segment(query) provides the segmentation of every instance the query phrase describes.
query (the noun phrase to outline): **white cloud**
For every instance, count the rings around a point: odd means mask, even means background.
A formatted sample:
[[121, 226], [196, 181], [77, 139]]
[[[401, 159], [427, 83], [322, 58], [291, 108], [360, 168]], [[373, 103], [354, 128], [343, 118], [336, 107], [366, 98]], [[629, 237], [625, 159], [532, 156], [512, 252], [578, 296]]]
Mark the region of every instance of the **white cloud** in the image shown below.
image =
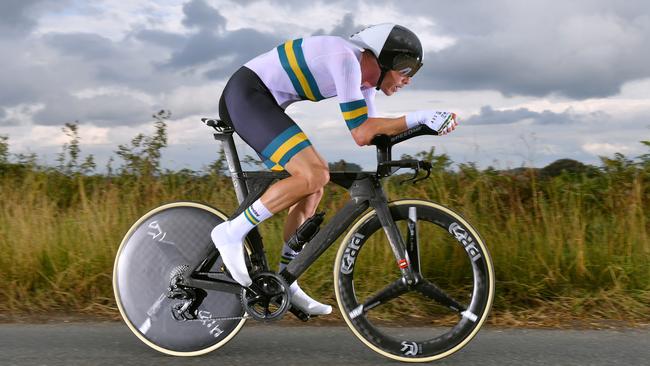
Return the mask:
[[[239, 3], [211, 1], [222, 15], [228, 19], [226, 30], [231, 31], [244, 28], [253, 28], [258, 31], [284, 35], [288, 39], [303, 36], [307, 36], [319, 28], [331, 29], [351, 10], [336, 4], [328, 4], [320, 2], [311, 3], [307, 6], [293, 6], [264, 1], [257, 1], [244, 5]], [[270, 50], [275, 45], [269, 45]]]
[[581, 146], [583, 150], [591, 154], [598, 156], [602, 156], [611, 155], [618, 152], [621, 153], [625, 153], [631, 150], [628, 146], [621, 144], [599, 143], [586, 143]]
[[80, 133], [81, 143], [87, 146], [90, 145], [109, 145], [111, 142], [108, 136], [110, 129], [111, 128], [99, 127], [91, 125], [80, 126]]
[[0, 119], [0, 126], [12, 126], [27, 125], [31, 122], [34, 115], [45, 107], [45, 105], [41, 103], [37, 103], [33, 104], [19, 104], [12, 107], [8, 107], [4, 108], [5, 114], [4, 118]]
[[200, 115], [200, 117], [213, 117], [218, 116], [218, 104], [221, 92], [226, 82], [218, 81], [220, 82], [207, 82], [203, 85], [191, 86], [180, 86], [173, 90], [167, 93], [163, 93], [159, 99], [163, 108], [171, 110], [174, 117], [182, 117], [194, 115]]
[[[209, 129], [200, 124], [199, 117], [217, 115], [219, 97], [226, 80], [207, 80], [202, 73], [222, 62], [214, 60], [182, 73], [155, 68], [154, 63], [163, 64], [183, 41], [182, 35], [191, 32], [182, 25], [184, 0], [137, 0], [126, 2], [100, 0], [92, 2], [78, 2], [41, 17], [35, 34], [25, 40], [0, 40], [0, 51], [14, 55], [0, 72], [7, 100], [16, 95], [1, 108], [6, 112], [0, 123], [0, 134], [9, 134], [12, 152], [38, 151], [54, 156], [66, 139], [58, 126], [33, 126], [32, 117], [59, 95], [73, 95], [72, 103], [61, 106], [63, 111], [73, 111], [70, 121], [86, 115], [82, 122], [91, 122], [90, 118], [109, 117], [118, 109], [126, 113], [113, 118], [123, 121], [139, 112], [140, 117], [127, 122], [131, 126], [81, 125], [82, 146], [104, 158], [139, 133], [153, 133], [150, 115], [157, 107], [169, 109], [174, 113], [168, 129], [170, 147], [164, 153], [162, 161], [196, 168], [211, 162], [218, 148]], [[503, 40], [518, 47], [510, 48], [487, 44], [485, 49], [504, 53], [506, 60], [522, 57], [527, 60], [526, 48], [541, 31], [564, 35], [551, 48], [560, 48], [561, 62], [583, 60], [585, 67], [605, 65], [618, 55], [611, 48], [632, 50], [648, 32], [641, 11], [631, 11], [628, 15], [610, 10], [616, 6], [604, 2], [600, 5], [570, 4], [554, 10], [542, 2], [531, 4], [494, 3], [466, 5], [461, 2], [436, 9], [423, 0], [410, 15], [401, 3], [360, 1], [348, 3], [336, 2], [231, 2], [208, 0], [227, 20], [227, 31], [249, 28], [290, 38], [307, 35], [322, 29], [326, 32], [338, 27], [346, 14], [354, 14], [354, 24], [372, 24], [390, 21], [406, 24], [418, 34], [428, 52], [450, 48], [464, 39], [502, 32], [505, 38], [484, 38], [485, 42]], [[389, 98], [379, 94], [376, 103], [381, 115], [396, 117], [416, 109], [444, 109], [454, 111], [466, 120], [487, 105], [498, 111], [526, 109], [533, 112], [570, 113], [581, 118], [579, 123], [552, 128], [526, 123], [509, 126], [462, 125], [453, 134], [443, 137], [421, 137], [395, 147], [395, 156], [436, 147], [438, 153], [447, 152], [455, 162], [474, 161], [483, 166], [499, 161], [502, 167], [530, 164], [538, 166], [566, 157], [593, 163], [598, 163], [597, 156], [621, 152], [633, 157], [644, 148], [637, 142], [650, 136], [650, 79], [626, 81], [618, 95], [577, 101], [554, 94], [543, 97], [503, 96], [499, 91], [430, 91], [437, 85], [425, 85], [427, 77], [414, 77], [412, 86]], [[297, 103], [287, 111], [306, 132], [319, 151], [330, 161], [341, 159], [358, 162], [369, 170], [375, 165], [374, 147], [356, 147], [342, 119], [335, 99], [318, 103]], [[114, 55], [100, 59], [83, 59], [92, 53], [92, 47], [79, 47], [72, 37], [68, 37], [71, 48], [54, 49], [39, 37], [51, 32], [81, 32], [106, 38]], [[134, 36], [139, 30], [157, 30], [177, 36], [178, 43], [152, 45]], [[553, 68], [562, 69], [561, 65], [550, 65], [539, 58], [543, 70], [550, 70], [549, 77], [564, 79]], [[486, 18], [483, 10], [513, 15], [504, 23], [496, 17]], [[504, 75], [513, 77], [505, 81], [517, 84], [523, 81], [505, 64]], [[240, 140], [236, 140], [240, 156], [256, 154]], [[144, 107], [130, 111], [132, 102], [143, 103]], [[424, 58], [425, 68], [431, 68], [433, 60]], [[489, 57], [474, 59], [484, 66]], [[463, 70], [462, 78], [477, 79]], [[79, 100], [94, 106], [78, 107]], [[440, 14], [461, 14], [456, 19]], [[626, 72], [624, 64], [618, 63], [621, 73]], [[553, 23], [558, 11], [561, 22]]]
[[150, 94], [124, 86], [112, 86], [106, 87], [102, 87], [81, 89], [70, 94], [82, 100], [87, 99], [91, 99], [102, 96], [126, 96], [148, 104], [156, 104], [156, 99]]
[[27, 149], [32, 146], [49, 147], [56, 147], [61, 146], [70, 139], [61, 131], [62, 126], [34, 126], [30, 131], [28, 135], [20, 136], [11, 142], [15, 141], [17, 146]]
[[113, 1], [105, 0], [97, 0], [92, 2], [79, 2], [73, 7], [69, 7], [60, 11], [47, 14], [39, 19], [39, 27], [34, 34], [41, 35], [53, 32], [70, 33], [78, 32], [83, 33], [95, 30], [100, 30], [101, 35], [118, 42], [130, 31], [144, 27], [151, 29], [164, 29], [168, 31], [182, 32], [186, 29], [181, 25], [182, 15], [182, 4], [177, 1], [161, 0], [154, 2], [147, 0]]
[[360, 11], [357, 14], [364, 14], [361, 16], [357, 15], [355, 20], [357, 24], [364, 24], [366, 25], [384, 23], [395, 23], [405, 25], [418, 35], [423, 47], [426, 52], [437, 52], [454, 44], [456, 40], [452, 36], [440, 34], [439, 29], [435, 27], [434, 21], [426, 14], [408, 14], [408, 19], [405, 18], [404, 9], [397, 6], [393, 3], [386, 4], [380, 7], [371, 2], [362, 2]]

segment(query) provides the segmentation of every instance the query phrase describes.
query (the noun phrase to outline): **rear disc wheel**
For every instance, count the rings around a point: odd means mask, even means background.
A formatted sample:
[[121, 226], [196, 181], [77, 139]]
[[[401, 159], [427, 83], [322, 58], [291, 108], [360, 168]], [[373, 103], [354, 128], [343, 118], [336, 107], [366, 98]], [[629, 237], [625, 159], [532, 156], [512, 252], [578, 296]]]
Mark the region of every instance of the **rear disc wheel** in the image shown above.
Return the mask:
[[[207, 289], [173, 288], [174, 281], [170, 282], [174, 277], [191, 275], [191, 271], [214, 250], [210, 234], [213, 227], [228, 219], [226, 215], [214, 208], [203, 204], [191, 202], [174, 202], [154, 209], [146, 214], [133, 225], [123, 239], [116, 256], [113, 275], [114, 294], [121, 315], [132, 332], [147, 345], [163, 353], [178, 356], [192, 356], [204, 354], [221, 347], [235, 336], [246, 321], [239, 289], [230, 292]], [[218, 258], [210, 271], [222, 271], [223, 263]]]

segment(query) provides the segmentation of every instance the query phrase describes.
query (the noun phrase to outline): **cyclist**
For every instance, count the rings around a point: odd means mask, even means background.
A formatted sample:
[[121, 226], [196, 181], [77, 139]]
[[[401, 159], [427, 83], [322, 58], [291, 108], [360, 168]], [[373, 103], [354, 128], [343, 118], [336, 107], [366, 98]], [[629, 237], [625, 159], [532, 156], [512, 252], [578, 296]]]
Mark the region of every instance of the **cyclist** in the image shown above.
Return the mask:
[[[284, 209], [289, 209], [284, 228], [284, 241], [280, 271], [297, 255], [285, 243], [301, 223], [314, 214], [329, 178], [328, 164], [314, 148], [305, 134], [284, 109], [293, 102], [304, 100], [318, 101], [336, 96], [344, 119], [356, 143], [360, 146], [368, 145], [374, 136], [379, 134], [394, 135], [421, 124], [425, 124], [440, 134], [450, 133], [457, 126], [456, 115], [448, 112], [426, 110], [416, 111], [397, 118], [384, 118], [377, 115], [374, 105], [376, 89], [389, 96], [406, 86], [422, 65], [422, 46], [417, 36], [405, 27], [393, 24], [380, 24], [365, 28], [348, 39], [332, 36], [315, 36], [289, 41], [251, 60], [233, 74], [225, 87], [219, 102], [219, 116], [232, 126], [242, 139], [256, 151], [267, 167], [273, 170], [286, 170], [291, 176], [274, 184], [255, 202], [236, 218], [216, 226], [211, 233], [212, 239], [232, 277], [244, 287], [252, 283], [245, 264], [243, 242], [247, 233], [258, 224]], [[296, 281], [290, 285], [292, 305], [311, 315], [322, 315], [331, 313], [331, 306], [320, 303], [303, 292]]]

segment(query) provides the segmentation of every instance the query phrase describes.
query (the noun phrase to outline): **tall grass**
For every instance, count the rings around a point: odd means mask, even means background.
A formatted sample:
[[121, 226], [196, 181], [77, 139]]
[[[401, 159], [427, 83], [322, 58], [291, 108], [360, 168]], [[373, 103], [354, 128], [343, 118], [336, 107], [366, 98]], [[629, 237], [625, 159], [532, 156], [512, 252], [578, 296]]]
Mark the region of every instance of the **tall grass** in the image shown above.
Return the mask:
[[[496, 270], [497, 286], [493, 321], [504, 323], [526, 320], [532, 322], [564, 321], [575, 318], [627, 320], [642, 323], [650, 320], [650, 169], [646, 166], [618, 161], [608, 161], [594, 174], [561, 174], [550, 178], [534, 170], [503, 172], [490, 169], [480, 170], [471, 165], [461, 165], [460, 170], [452, 171], [439, 166], [430, 179], [415, 185], [398, 185], [399, 176], [386, 181], [385, 188], [390, 198], [425, 198], [447, 205], [462, 214], [477, 228], [490, 249]], [[194, 200], [208, 203], [230, 213], [237, 207], [229, 178], [213, 174], [200, 176], [183, 172], [170, 172], [156, 176], [140, 177], [125, 175], [108, 177], [67, 174], [16, 164], [0, 164], [0, 315], [4, 318], [27, 314], [57, 312], [76, 312], [114, 316], [117, 312], [111, 286], [112, 264], [120, 241], [133, 222], [150, 209], [163, 203], [178, 200]], [[316, 298], [333, 301], [332, 267], [335, 250], [330, 248], [299, 281]], [[283, 215], [278, 215], [261, 226], [270, 263], [277, 265], [280, 252]], [[347, 199], [346, 191], [329, 185], [321, 207], [331, 216]], [[386, 264], [378, 262], [386, 253], [377, 252], [377, 278], [381, 278]], [[455, 263], [451, 263], [448, 270], [453, 273]]]

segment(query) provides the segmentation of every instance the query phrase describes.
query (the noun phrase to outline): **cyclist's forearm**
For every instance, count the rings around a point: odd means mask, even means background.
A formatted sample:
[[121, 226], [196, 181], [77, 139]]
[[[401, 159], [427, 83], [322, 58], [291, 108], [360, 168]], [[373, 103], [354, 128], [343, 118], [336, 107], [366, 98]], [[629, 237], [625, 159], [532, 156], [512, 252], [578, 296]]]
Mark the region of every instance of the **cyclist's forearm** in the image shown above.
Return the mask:
[[379, 118], [375, 117], [369, 118], [360, 126], [352, 130], [352, 134], [357, 144], [361, 146], [368, 145], [374, 136], [382, 134], [389, 135], [395, 135], [407, 130], [405, 115], [397, 118]]
[[372, 125], [368, 127], [370, 127], [373, 135], [384, 134], [389, 135], [393, 135], [398, 134], [406, 130], [407, 128], [405, 117], [406, 116], [402, 116], [397, 118], [370, 118], [365, 122]]

